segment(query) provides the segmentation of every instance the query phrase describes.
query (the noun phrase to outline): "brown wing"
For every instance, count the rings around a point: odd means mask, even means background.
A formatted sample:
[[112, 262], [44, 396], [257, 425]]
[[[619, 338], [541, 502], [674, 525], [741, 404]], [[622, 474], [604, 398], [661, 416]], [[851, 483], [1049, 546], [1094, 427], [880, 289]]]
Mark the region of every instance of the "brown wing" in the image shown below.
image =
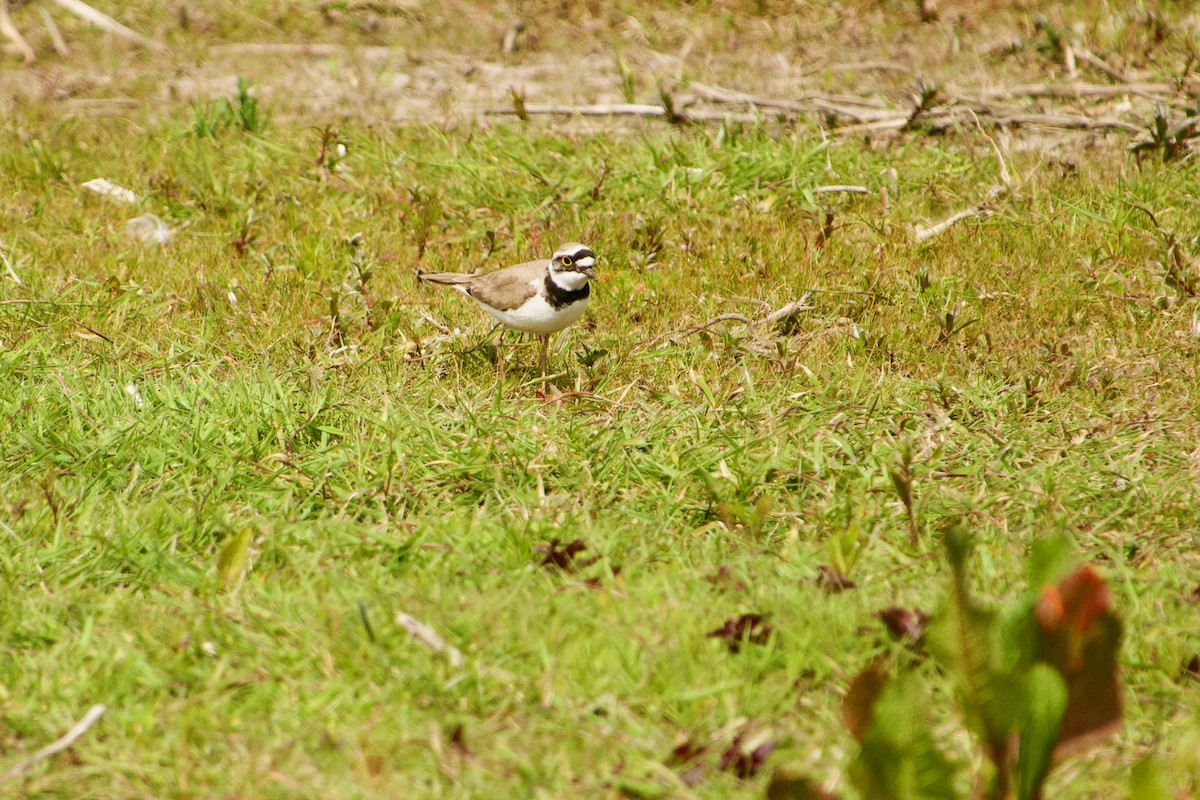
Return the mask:
[[419, 280], [426, 282], [444, 285], [457, 286], [467, 286], [479, 276], [471, 274], [455, 273], [432, 273], [418, 272], [417, 276]]
[[475, 276], [468, 282], [464, 283], [468, 293], [477, 300], [497, 310], [506, 311], [516, 308], [535, 295], [537, 290], [533, 284], [537, 279], [545, 275], [547, 270], [547, 261], [541, 260], [521, 264], [486, 274]]

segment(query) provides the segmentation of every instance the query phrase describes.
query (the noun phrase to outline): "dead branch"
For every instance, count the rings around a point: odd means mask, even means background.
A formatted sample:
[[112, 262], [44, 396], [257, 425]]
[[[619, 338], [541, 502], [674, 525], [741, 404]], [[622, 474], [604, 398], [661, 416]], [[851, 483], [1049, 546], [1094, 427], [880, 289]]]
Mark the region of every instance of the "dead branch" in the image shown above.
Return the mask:
[[435, 319], [427, 313], [422, 312], [418, 314], [418, 318], [434, 327], [444, 334], [448, 334], [453, 333], [449, 327]]
[[1087, 49], [1077, 45], [1074, 49], [1076, 60], [1084, 63], [1102, 72], [1119, 83], [1126, 84], [1130, 83], [1130, 78], [1122, 72], [1109, 64], [1101, 58]]
[[690, 326], [681, 330], [689, 335], [703, 331], [713, 326], [722, 322], [732, 321], [739, 322], [746, 325], [754, 325], [753, 321], [742, 314], [734, 313], [725, 313], [717, 316], [698, 325]]
[[768, 314], [758, 322], [762, 325], [771, 325], [796, 316], [801, 313], [813, 309], [809, 302], [812, 292], [806, 292], [799, 300], [793, 301], [775, 310]]
[[752, 321], [743, 315], [735, 313], [729, 313], [720, 315], [700, 324], [673, 329], [654, 336], [649, 339], [638, 342], [633, 345], [630, 352], [645, 348], [649, 348], [661, 341], [670, 337], [680, 335], [686, 336], [701, 332], [721, 322], [730, 321], [736, 321], [746, 325], [753, 325]]
[[333, 57], [352, 54], [370, 62], [384, 61], [404, 57], [406, 52], [397, 47], [380, 45], [374, 46], [351, 47], [347, 45], [330, 43], [279, 43], [257, 42], [234, 42], [214, 45], [209, 51], [212, 55], [224, 57], [309, 58]]
[[[1024, 114], [1020, 113], [998, 114], [993, 109], [961, 107], [933, 109], [921, 116], [922, 121], [928, 124], [931, 131], [937, 133], [945, 132], [975, 116], [992, 127], [1010, 127], [1039, 126], [1072, 130], [1120, 130], [1133, 133], [1141, 133], [1142, 127], [1112, 117], [1092, 118], [1081, 115], [1055, 114]], [[904, 115], [862, 124], [839, 127], [834, 129], [837, 134], [848, 135], [903, 129], [909, 122], [911, 115]]]
[[[1061, 86], [1039, 84], [965, 90], [952, 94], [951, 98], [962, 105], [924, 109], [920, 119], [930, 124], [935, 132], [943, 131], [968, 115], [984, 117], [997, 127], [1013, 127], [1025, 125], [1039, 125], [1075, 130], [1114, 129], [1140, 133], [1141, 127], [1115, 118], [1093, 118], [1082, 115], [1021, 113], [1014, 109], [993, 109], [985, 106], [992, 100], [1048, 97], [1103, 98], [1131, 94], [1153, 99], [1163, 93], [1172, 93], [1171, 86], [1163, 83], [1129, 83], [1119, 86], [1074, 83]], [[795, 99], [770, 98], [705, 84], [693, 84], [689, 87], [701, 98], [716, 103], [740, 103], [759, 108], [769, 108], [796, 114], [822, 112], [851, 120], [854, 124], [835, 128], [839, 133], [852, 134], [902, 129], [911, 121], [912, 113], [900, 114], [893, 110], [849, 107], [843, 97], [837, 103], [825, 96], [808, 95]]]
[[878, 61], [850, 62], [831, 64], [822, 68], [837, 71], [887, 71], [911, 74], [913, 70], [908, 66], [896, 62], [876, 60]]
[[998, 161], [999, 175], [1002, 184], [1006, 187], [1011, 187], [1012, 182], [1005, 158], [998, 144], [983, 128], [978, 118], [972, 110], [971, 115], [982, 136], [987, 139], [996, 155]]
[[78, 320], [72, 318], [72, 322], [92, 335], [101, 339], [111, 344], [115, 344], [111, 338]]
[[[431, 628], [413, 617], [403, 612], [397, 612], [395, 622], [409, 633], [415, 641], [437, 655], [444, 657], [453, 669], [459, 669], [466, 665], [466, 658], [460, 651]], [[502, 669], [485, 665], [477, 665], [479, 673], [510, 683], [515, 682], [515, 676]]]
[[966, 88], [949, 93], [958, 101], [975, 105], [984, 104], [990, 100], [1032, 99], [1047, 98], [1109, 98], [1129, 94], [1155, 99], [1159, 95], [1176, 93], [1171, 85], [1164, 83], [1128, 83], [1117, 86], [1105, 84], [1068, 83], [1064, 84], [1027, 84], [1010, 86]]
[[822, 95], [808, 95], [792, 100], [765, 97], [753, 95], [717, 86], [694, 83], [688, 88], [699, 96], [712, 102], [723, 103], [741, 103], [761, 108], [768, 108], [800, 113], [818, 111], [844, 117], [859, 123], [869, 122], [892, 116], [894, 112], [883, 109], [876, 110], [853, 108], [846, 104], [845, 98], [836, 99]]
[[36, 54], [24, 39], [12, 21], [10, 15], [8, 0], [0, 0], [0, 33], [12, 43], [28, 64], [36, 60]]
[[[912, 113], [908, 113], [901, 116], [894, 116], [865, 123], [839, 127], [834, 129], [835, 134], [852, 135], [903, 129], [909, 122]], [[930, 121], [949, 116], [948, 112], [944, 110], [934, 110], [923, 116], [923, 120]]]
[[[714, 85], [692, 83], [689, 88], [693, 95], [691, 102], [698, 100], [720, 105], [743, 105], [752, 110], [749, 114], [695, 108], [684, 102], [674, 108], [656, 104], [596, 104], [575, 106], [562, 104], [525, 104], [519, 113], [508, 107], [489, 110], [492, 115], [633, 116], [683, 122], [735, 120], [754, 123], [766, 118], [792, 120], [803, 115], [824, 115], [834, 120], [833, 131], [847, 135], [903, 130], [914, 123], [914, 112], [885, 108], [878, 98], [856, 98], [840, 95], [806, 93], [794, 98], [766, 97]], [[1067, 113], [1024, 113], [1019, 108], [993, 106], [994, 101], [1045, 98], [1101, 99], [1129, 95], [1161, 100], [1177, 94], [1168, 83], [1126, 82], [1119, 86], [1102, 85], [1074, 82], [1062, 85], [1040, 84], [964, 89], [947, 95], [949, 102], [921, 108], [915, 117], [933, 132], [942, 133], [969, 118], [993, 127], [1039, 126], [1069, 130], [1117, 130], [1140, 134], [1140, 126], [1114, 117], [1096, 117]]]
[[163, 45], [155, 41], [148, 39], [85, 3], [80, 0], [53, 0], [56, 4], [88, 22], [109, 32], [121, 36], [149, 49], [158, 50], [164, 49]]
[[[523, 109], [524, 115], [585, 116], [607, 117], [622, 116], [631, 116], [645, 118], [660, 118], [685, 122], [716, 121], [730, 120], [748, 123], [759, 122], [764, 116], [787, 120], [791, 115], [779, 110], [775, 113], [735, 113], [689, 109], [679, 109], [669, 110], [663, 106], [648, 104], [594, 104], [577, 106], [562, 104], [525, 104]], [[519, 113], [512, 108], [493, 108], [485, 112], [491, 115], [512, 115]]]
[[45, 24], [53, 46], [56, 52], [61, 56], [65, 56], [69, 55], [69, 50], [63, 37], [58, 27], [49, 11], [43, 6], [39, 6], [38, 10]]
[[518, 19], [509, 26], [504, 35], [501, 46], [502, 52], [509, 56], [517, 50], [519, 36], [525, 31], [526, 25], [524, 21]]
[[6, 271], [11, 279], [19, 286], [24, 284], [17, 274], [5, 251], [6, 249], [3, 242], [0, 242], [0, 263], [3, 263]]
[[941, 234], [960, 221], [976, 217], [987, 217], [995, 212], [989, 201], [958, 212], [938, 223], [929, 227], [917, 228], [915, 232], [915, 239], [917, 243], [922, 243]]
[[1100, 118], [1091, 118], [1080, 115], [1052, 114], [1013, 114], [1005, 116], [993, 116], [990, 121], [995, 127], [1041, 126], [1074, 130], [1094, 130], [1113, 129], [1136, 133], [1142, 132], [1142, 128], [1134, 124], [1110, 117]]
[[395, 619], [396, 623], [410, 633], [414, 640], [434, 653], [445, 658], [453, 669], [460, 669], [465, 663], [465, 658], [459, 650], [445, 640], [433, 629], [411, 616], [403, 612], [397, 612]]
[[412, 12], [411, 4], [407, 2], [389, 2], [377, 0], [353, 0], [337, 2], [333, 0], [326, 0], [320, 4], [320, 9], [323, 14], [327, 13], [337, 8], [353, 13], [360, 12], [371, 12], [382, 16], [395, 17], [411, 16]]
[[1063, 39], [1060, 44], [1060, 48], [1062, 52], [1063, 62], [1068, 78], [1075, 80], [1078, 76], [1077, 66], [1074, 47], [1069, 42]]
[[648, 339], [636, 343], [630, 348], [631, 353], [641, 349], [647, 349], [665, 339], [678, 335], [687, 336], [702, 332], [722, 322], [738, 322], [748, 327], [767, 326], [797, 315], [812, 308], [808, 303], [812, 293], [807, 291], [800, 299], [787, 304], [758, 320], [753, 320], [739, 313], [728, 313], [719, 315], [702, 323], [664, 332]]
[[[647, 104], [596, 104], [575, 106], [562, 104], [526, 104], [525, 113], [532, 115], [600, 116], [665, 117], [667, 112], [663, 106]], [[516, 113], [509, 109], [495, 109], [488, 112], [494, 114], [505, 114]]]
[[870, 190], [866, 186], [852, 185], [829, 185], [816, 187], [811, 190], [814, 195], [819, 194], [847, 193], [850, 194], [871, 194]]
[[8, 782], [18, 777], [40, 762], [48, 759], [72, 746], [77, 740], [85, 734], [106, 711], [106, 707], [102, 704], [96, 704], [82, 718], [59, 739], [35, 752], [32, 756], [16, 764], [0, 776], [0, 783]]

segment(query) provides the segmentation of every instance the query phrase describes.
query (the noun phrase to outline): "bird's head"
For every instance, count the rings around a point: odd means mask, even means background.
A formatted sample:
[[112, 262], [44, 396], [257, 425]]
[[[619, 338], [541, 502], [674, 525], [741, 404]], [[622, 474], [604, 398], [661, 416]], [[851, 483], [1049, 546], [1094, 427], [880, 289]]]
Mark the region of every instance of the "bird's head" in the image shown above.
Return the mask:
[[591, 247], [578, 243], [568, 243], [559, 247], [552, 256], [549, 267], [552, 279], [562, 287], [576, 291], [586, 285], [588, 281], [597, 279], [595, 268], [595, 255]]

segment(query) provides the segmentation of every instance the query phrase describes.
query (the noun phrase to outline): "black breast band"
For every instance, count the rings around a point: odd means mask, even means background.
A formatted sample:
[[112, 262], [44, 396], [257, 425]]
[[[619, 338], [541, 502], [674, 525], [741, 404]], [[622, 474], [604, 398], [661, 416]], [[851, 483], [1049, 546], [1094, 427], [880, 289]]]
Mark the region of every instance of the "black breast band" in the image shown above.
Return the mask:
[[585, 283], [583, 287], [577, 290], [570, 290], [561, 287], [553, 281], [548, 273], [545, 280], [547, 299], [552, 308], [560, 309], [590, 296], [590, 285]]

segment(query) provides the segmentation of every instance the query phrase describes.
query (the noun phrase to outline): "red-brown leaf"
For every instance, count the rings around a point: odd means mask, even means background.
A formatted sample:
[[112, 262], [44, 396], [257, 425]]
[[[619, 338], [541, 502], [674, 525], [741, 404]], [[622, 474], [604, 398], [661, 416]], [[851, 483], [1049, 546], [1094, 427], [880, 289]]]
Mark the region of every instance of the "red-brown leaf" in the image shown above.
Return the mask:
[[688, 737], [678, 744], [672, 751], [668, 759], [668, 763], [675, 764], [685, 764], [694, 761], [704, 755], [708, 749], [705, 746], [697, 744]]
[[588, 548], [582, 539], [576, 539], [565, 543], [556, 538], [547, 545], [538, 546], [535, 551], [545, 555], [539, 565], [554, 568], [569, 572], [587, 566], [597, 561], [598, 557], [587, 559], [578, 558], [579, 554]]
[[1122, 717], [1122, 686], [1120, 677], [1118, 652], [1122, 633], [1120, 621], [1112, 610], [1112, 594], [1104, 580], [1094, 568], [1084, 565], [1056, 584], [1043, 589], [1033, 613], [1042, 635], [1042, 660], [1060, 671], [1068, 690], [1068, 701], [1061, 725], [1055, 757], [1060, 758], [1084, 751], [1116, 730]]
[[918, 609], [911, 610], [898, 607], [890, 607], [880, 611], [877, 615], [887, 628], [892, 637], [897, 640], [909, 643], [917, 643], [922, 639], [930, 619], [928, 614]]
[[1085, 565], [1064, 578], [1057, 586], [1049, 586], [1044, 589], [1036, 608], [1036, 616], [1039, 624], [1045, 632], [1061, 631], [1068, 628], [1076, 635], [1083, 635], [1089, 630], [1096, 619], [1110, 611], [1112, 598], [1111, 593], [1103, 579], [1094, 568]]
[[745, 591], [746, 586], [742, 581], [734, 579], [732, 570], [728, 564], [721, 564], [716, 572], [704, 577], [707, 582], [718, 588], [725, 589], [731, 589], [735, 591]]
[[700, 759], [706, 754], [707, 750], [705, 746], [697, 744], [689, 738], [679, 743], [673, 750], [667, 761], [668, 765], [678, 768], [682, 768], [679, 773], [680, 780], [689, 787], [695, 787], [704, 781], [704, 768]]
[[835, 568], [822, 564], [818, 569], [817, 584], [823, 588], [828, 594], [837, 594], [856, 587], [858, 585], [846, 575]]
[[743, 643], [764, 644], [768, 641], [773, 631], [773, 627], [766, 620], [765, 615], [754, 613], [747, 613], [735, 618], [728, 619], [721, 627], [709, 632], [706, 636], [710, 638], [718, 638], [723, 640], [731, 652], [738, 653]]
[[744, 779], [753, 777], [765, 762], [770, 753], [778, 746], [776, 742], [769, 740], [750, 740], [747, 730], [743, 729], [721, 756], [719, 767], [721, 771], [732, 771], [739, 777]]
[[864, 668], [853, 680], [843, 701], [842, 708], [843, 720], [848, 730], [857, 741], [862, 742], [871, 725], [874, 704], [890, 679], [890, 675], [878, 660]]

